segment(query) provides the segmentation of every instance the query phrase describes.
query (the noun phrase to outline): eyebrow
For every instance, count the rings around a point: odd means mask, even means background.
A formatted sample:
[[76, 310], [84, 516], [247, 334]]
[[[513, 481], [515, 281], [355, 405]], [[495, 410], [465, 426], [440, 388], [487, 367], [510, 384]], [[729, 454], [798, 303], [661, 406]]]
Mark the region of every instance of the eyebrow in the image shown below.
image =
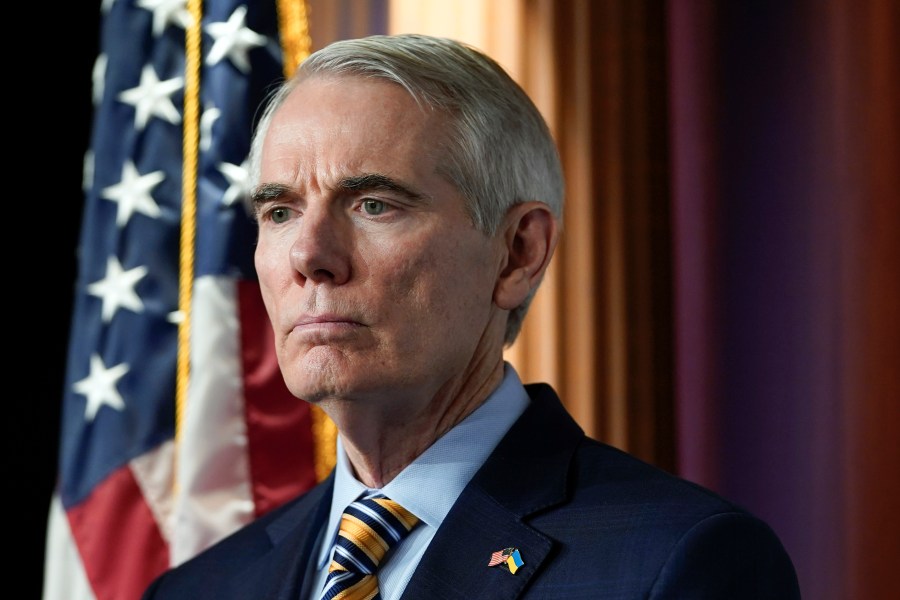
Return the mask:
[[368, 173], [360, 175], [342, 178], [339, 183], [339, 188], [349, 191], [357, 192], [376, 191], [387, 191], [399, 194], [411, 201], [421, 202], [431, 200], [428, 196], [414, 191], [400, 182], [385, 175], [376, 173]]
[[258, 186], [253, 190], [250, 196], [250, 200], [255, 212], [260, 205], [268, 201], [275, 200], [286, 195], [290, 194], [290, 187], [285, 185], [274, 183], [266, 183]]
[[[343, 190], [356, 192], [377, 191], [388, 191], [400, 194], [411, 201], [422, 202], [429, 201], [430, 197], [412, 190], [398, 181], [383, 174], [367, 173], [357, 176], [345, 177], [339, 181], [338, 188]], [[287, 195], [292, 195], [292, 188], [287, 185], [276, 183], [266, 183], [258, 186], [252, 191], [250, 201], [255, 211], [259, 206], [267, 202], [275, 200]]]

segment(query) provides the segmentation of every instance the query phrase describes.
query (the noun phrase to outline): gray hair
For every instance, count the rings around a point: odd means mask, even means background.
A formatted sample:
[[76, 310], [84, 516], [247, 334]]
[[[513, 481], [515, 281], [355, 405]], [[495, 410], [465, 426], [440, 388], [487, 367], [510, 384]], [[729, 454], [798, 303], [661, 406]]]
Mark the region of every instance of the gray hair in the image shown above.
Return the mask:
[[[474, 226], [488, 236], [496, 233], [511, 206], [533, 200], [545, 203], [561, 223], [563, 209], [564, 183], [558, 151], [545, 120], [524, 91], [494, 60], [472, 47], [450, 39], [414, 34], [382, 35], [338, 41], [310, 55], [300, 66], [295, 74], [272, 95], [263, 113], [252, 142], [249, 160], [251, 185], [259, 185], [262, 142], [275, 112], [299, 83], [316, 75], [366, 77], [389, 81], [401, 86], [421, 105], [445, 113], [448, 119], [444, 161], [440, 171], [463, 195]], [[515, 341], [537, 285], [524, 302], [509, 314], [505, 335], [505, 344]]]

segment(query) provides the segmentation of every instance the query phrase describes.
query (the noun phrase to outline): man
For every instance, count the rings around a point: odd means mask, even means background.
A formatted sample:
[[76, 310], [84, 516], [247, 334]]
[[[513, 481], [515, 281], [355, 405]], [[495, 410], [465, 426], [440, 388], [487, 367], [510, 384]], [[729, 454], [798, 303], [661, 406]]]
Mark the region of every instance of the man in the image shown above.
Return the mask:
[[[795, 572], [778, 539], [763, 522], [715, 495], [584, 436], [547, 384], [524, 386], [501, 352], [514, 338], [557, 244], [564, 189], [558, 156], [546, 124], [522, 90], [490, 58], [450, 40], [408, 34], [338, 42], [311, 56], [271, 100], [254, 138], [251, 162], [259, 235], [256, 264], [264, 300], [273, 325], [280, 367], [291, 393], [324, 409], [339, 429], [338, 464], [330, 478], [302, 497], [248, 526], [157, 580], [146, 593], [149, 598], [395, 598], [798, 598]], [[360, 528], [386, 526], [360, 542]], [[337, 590], [348, 581], [360, 595]]]

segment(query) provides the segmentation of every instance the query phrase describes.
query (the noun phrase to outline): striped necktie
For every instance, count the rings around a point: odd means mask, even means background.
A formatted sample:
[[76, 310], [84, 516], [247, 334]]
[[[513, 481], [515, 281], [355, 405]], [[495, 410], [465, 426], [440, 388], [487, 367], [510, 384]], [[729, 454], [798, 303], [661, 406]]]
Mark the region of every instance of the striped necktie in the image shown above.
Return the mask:
[[377, 579], [375, 574], [385, 554], [405, 537], [418, 522], [418, 518], [398, 504], [383, 495], [379, 494], [355, 501], [344, 511], [328, 575], [320, 600], [380, 600], [380, 596]]

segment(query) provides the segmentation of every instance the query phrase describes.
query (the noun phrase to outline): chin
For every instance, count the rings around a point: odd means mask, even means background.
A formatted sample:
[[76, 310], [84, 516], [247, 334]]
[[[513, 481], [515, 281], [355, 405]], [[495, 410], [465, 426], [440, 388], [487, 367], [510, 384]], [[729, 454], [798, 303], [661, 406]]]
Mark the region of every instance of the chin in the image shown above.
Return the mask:
[[281, 368], [287, 386], [291, 393], [297, 397], [310, 402], [315, 403], [326, 398], [340, 396], [352, 391], [352, 381], [347, 381], [348, 368], [338, 356], [325, 357], [321, 352], [310, 351], [301, 357], [295, 359], [285, 368]]

